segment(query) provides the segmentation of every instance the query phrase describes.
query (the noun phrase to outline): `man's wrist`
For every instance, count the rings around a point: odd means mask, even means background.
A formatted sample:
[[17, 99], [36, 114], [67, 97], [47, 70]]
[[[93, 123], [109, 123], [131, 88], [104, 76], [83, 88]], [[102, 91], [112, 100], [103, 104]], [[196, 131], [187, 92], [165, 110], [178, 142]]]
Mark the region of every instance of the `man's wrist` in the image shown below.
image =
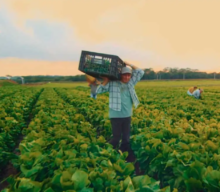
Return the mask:
[[109, 81], [106, 81], [102, 82], [102, 85], [105, 86], [108, 82]]

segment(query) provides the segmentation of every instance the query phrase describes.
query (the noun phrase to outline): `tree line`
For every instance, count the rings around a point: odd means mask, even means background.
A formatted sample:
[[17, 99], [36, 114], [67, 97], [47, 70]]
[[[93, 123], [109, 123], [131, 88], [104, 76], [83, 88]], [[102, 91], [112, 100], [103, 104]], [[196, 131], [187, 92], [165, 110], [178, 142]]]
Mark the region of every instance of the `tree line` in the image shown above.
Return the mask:
[[[167, 67], [162, 70], [158, 71], [154, 71], [154, 69], [150, 68], [148, 68], [144, 69], [144, 75], [142, 79], [143, 80], [163, 80], [182, 79], [220, 79], [220, 71], [219, 73], [215, 72], [212, 73], [202, 72], [196, 69], [184, 68], [186, 69], [173, 68], [169, 68]], [[56, 82], [75, 81], [86, 81], [86, 79], [85, 75], [77, 75], [73, 76], [23, 76], [24, 80], [25, 78], [25, 83], [30, 83], [49, 82]], [[21, 79], [14, 79], [19, 83], [21, 83]]]
[[144, 77], [141, 79], [149, 80], [158, 79], [162, 79], [166, 80], [171, 79], [220, 79], [220, 71], [219, 73], [215, 72], [212, 73], [202, 72], [197, 69], [184, 68], [178, 69], [180, 68], [171, 68], [167, 67], [162, 70], [158, 71], [155, 71], [151, 68], [144, 69], [145, 73], [144, 72]]

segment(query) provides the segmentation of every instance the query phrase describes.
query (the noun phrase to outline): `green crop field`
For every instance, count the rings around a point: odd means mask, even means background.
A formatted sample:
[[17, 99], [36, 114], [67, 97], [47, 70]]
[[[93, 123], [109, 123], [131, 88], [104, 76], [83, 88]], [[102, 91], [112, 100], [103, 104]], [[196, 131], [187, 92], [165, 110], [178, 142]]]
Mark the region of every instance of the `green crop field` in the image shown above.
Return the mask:
[[[131, 145], [141, 169], [141, 175], [136, 175], [134, 163], [125, 161], [128, 154], [113, 149], [107, 141], [111, 138], [111, 125], [108, 116], [108, 93], [100, 94], [96, 100], [90, 98], [90, 90], [87, 83], [49, 83], [37, 86], [0, 86], [0, 189], [5, 192], [13, 191], [24, 192], [58, 192], [62, 191], [75, 192], [176, 192], [220, 192], [220, 81], [215, 80], [194, 80], [192, 81], [141, 81], [136, 86], [136, 90], [140, 103], [137, 109], [133, 109], [131, 138]], [[204, 89], [202, 100], [197, 100], [186, 94], [188, 88], [195, 85]], [[10, 166], [11, 172], [6, 170]], [[16, 173], [12, 174], [14, 169]]]

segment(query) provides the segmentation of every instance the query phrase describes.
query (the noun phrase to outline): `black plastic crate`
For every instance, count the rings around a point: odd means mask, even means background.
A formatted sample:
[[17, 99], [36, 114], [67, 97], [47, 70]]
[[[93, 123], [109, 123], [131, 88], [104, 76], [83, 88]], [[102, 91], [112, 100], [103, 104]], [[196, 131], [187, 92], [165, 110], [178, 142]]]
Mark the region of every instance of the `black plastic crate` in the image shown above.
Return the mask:
[[118, 56], [101, 53], [92, 52], [88, 51], [82, 51], [80, 59], [79, 67], [78, 69], [83, 72], [87, 74], [96, 78], [101, 78], [101, 76], [107, 77], [112, 80], [119, 80], [122, 68], [123, 67], [125, 66], [124, 62]]

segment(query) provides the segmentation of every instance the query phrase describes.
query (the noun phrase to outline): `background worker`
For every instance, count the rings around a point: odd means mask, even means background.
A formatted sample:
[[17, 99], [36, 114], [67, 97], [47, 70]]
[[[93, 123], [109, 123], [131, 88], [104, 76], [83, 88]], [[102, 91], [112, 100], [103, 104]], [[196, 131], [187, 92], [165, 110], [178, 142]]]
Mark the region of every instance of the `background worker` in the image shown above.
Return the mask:
[[97, 88], [100, 83], [97, 79], [91, 76], [87, 75], [86, 74], [86, 78], [89, 84], [88, 85], [91, 89], [91, 95], [90, 93], [91, 98], [92, 98], [96, 99], [97, 97], [97, 93], [96, 92]]
[[97, 99], [97, 95], [96, 91], [98, 86], [100, 83], [98, 80], [93, 81], [95, 82], [89, 83], [89, 85], [91, 89], [91, 96], [90, 94], [91, 98]]
[[193, 92], [197, 89], [197, 86], [193, 86], [195, 87], [190, 87], [188, 91], [187, 92], [188, 95], [191, 96], [192, 96]]

